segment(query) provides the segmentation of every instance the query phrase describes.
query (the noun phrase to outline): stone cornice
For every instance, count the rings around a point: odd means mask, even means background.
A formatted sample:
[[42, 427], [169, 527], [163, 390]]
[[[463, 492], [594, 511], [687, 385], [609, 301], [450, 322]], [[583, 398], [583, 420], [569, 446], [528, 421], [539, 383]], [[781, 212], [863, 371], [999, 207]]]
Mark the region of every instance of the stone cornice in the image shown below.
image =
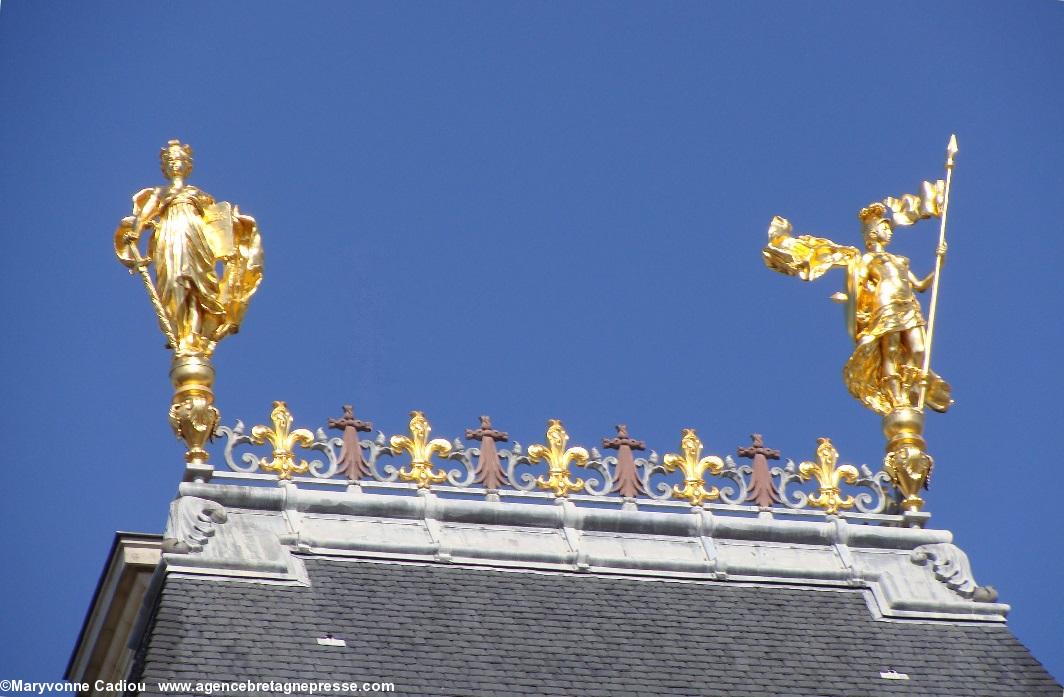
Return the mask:
[[[336, 492], [301, 489], [291, 484], [267, 488], [184, 482], [174, 503], [166, 537], [175, 539], [191, 530], [197, 539], [210, 539], [197, 550], [164, 553], [169, 572], [226, 575], [275, 582], [310, 583], [299, 558], [306, 555], [418, 561], [479, 566], [713, 581], [802, 584], [867, 589], [872, 612], [885, 617], [1002, 622], [1009, 608], [978, 591], [963, 552], [953, 544], [949, 531], [859, 524], [831, 516], [816, 520], [780, 520], [764, 510], [757, 514], [689, 508], [681, 513], [579, 506], [564, 498], [546, 503], [516, 503], [439, 497], [434, 492], [370, 493], [360, 490]], [[952, 559], [947, 576], [941, 563], [926, 564], [929, 549], [934, 559]], [[217, 522], [219, 508], [225, 508], [224, 522]]]

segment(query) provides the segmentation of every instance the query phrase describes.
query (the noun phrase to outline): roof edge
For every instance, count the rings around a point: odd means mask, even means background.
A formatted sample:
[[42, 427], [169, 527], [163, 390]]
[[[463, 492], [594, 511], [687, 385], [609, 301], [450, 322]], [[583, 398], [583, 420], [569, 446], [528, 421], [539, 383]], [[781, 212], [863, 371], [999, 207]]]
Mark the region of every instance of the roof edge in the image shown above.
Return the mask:
[[160, 562], [163, 534], [116, 531], [73, 648], [64, 671], [64, 679], [73, 682], [81, 682], [99, 648], [97, 643], [109, 622], [113, 625], [131, 600], [140, 603], [140, 597], [133, 599], [123, 594], [132, 576], [151, 573]]

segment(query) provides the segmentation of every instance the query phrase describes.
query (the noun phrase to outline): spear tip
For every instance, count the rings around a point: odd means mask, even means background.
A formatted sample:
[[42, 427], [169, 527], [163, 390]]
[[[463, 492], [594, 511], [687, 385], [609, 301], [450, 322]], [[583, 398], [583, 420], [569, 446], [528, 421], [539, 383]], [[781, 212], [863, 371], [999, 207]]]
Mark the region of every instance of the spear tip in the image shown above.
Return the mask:
[[947, 152], [951, 157], [959, 151], [956, 134], [952, 134], [947, 148]]

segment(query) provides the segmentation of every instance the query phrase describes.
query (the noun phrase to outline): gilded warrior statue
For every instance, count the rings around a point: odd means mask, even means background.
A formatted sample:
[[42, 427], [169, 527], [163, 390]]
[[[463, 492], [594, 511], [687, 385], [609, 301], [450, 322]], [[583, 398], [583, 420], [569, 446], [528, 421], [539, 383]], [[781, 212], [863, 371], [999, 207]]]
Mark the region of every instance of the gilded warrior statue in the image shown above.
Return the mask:
[[[907, 514], [918, 514], [924, 503], [918, 492], [926, 487], [934, 463], [923, 437], [925, 407], [944, 413], [952, 403], [950, 386], [930, 368], [930, 355], [940, 273], [946, 252], [945, 228], [954, 158], [959, 149], [954, 135], [947, 146], [946, 180], [923, 182], [920, 195], [909, 194], [869, 204], [859, 212], [865, 251], [808, 235], [795, 236], [790, 222], [775, 216], [769, 225], [767, 246], [763, 250], [764, 263], [772, 269], [811, 282], [836, 266], [846, 270], [846, 291], [831, 296], [846, 305], [846, 321], [855, 347], [842, 372], [850, 394], [882, 417], [883, 432], [886, 438], [884, 468], [899, 491], [899, 506]], [[908, 258], [887, 251], [896, 226], [906, 226], [931, 217], [941, 218], [934, 272], [923, 278], [914, 275]], [[932, 289], [929, 318], [926, 322], [916, 293]]]
[[[261, 242], [255, 220], [227, 202], [215, 202], [210, 195], [186, 183], [193, 165], [191, 147], [172, 139], [161, 151], [161, 169], [170, 184], [139, 191], [133, 198], [133, 215], [123, 219], [115, 235], [115, 248], [120, 262], [140, 272], [149, 263], [155, 270], [153, 302], [169, 341], [178, 356], [197, 355], [209, 357], [220, 339], [238, 329], [249, 299], [261, 281], [263, 256]], [[146, 229], [151, 234], [146, 257], [140, 255], [137, 244]]]
[[[786, 219], [776, 216], [770, 224], [768, 245], [762, 251], [766, 264], [775, 271], [813, 281], [835, 266], [846, 268], [847, 290], [832, 297], [846, 304], [847, 325], [856, 346], [843, 371], [844, 380], [852, 396], [880, 415], [885, 415], [899, 408], [919, 406], [923, 390], [923, 400], [932, 410], [945, 411], [951, 403], [949, 385], [931, 370], [924, 377], [923, 368], [926, 348], [926, 324], [916, 293], [930, 288], [935, 273], [919, 279], [911, 270], [909, 258], [887, 252], [896, 224], [910, 224], [918, 219], [938, 215], [942, 181], [935, 184], [925, 183], [924, 197], [908, 196], [871, 204], [860, 211], [865, 251], [807, 235], [792, 237], [792, 226]], [[893, 222], [887, 215], [888, 205], [896, 209]], [[941, 242], [936, 253], [944, 258], [946, 246]]]

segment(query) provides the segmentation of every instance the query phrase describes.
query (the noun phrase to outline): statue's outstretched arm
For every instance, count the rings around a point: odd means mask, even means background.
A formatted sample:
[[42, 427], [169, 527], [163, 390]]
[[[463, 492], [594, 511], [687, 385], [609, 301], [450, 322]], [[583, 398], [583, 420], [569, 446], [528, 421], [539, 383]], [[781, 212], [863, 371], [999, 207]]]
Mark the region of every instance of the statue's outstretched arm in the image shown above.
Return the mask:
[[832, 268], [838, 266], [847, 266], [852, 259], [860, 257], [860, 252], [856, 248], [840, 245], [828, 239], [807, 235], [793, 236], [793, 226], [784, 218], [777, 216], [771, 221], [768, 232], [769, 242], [763, 250], [763, 259], [768, 267], [787, 275], [797, 276], [803, 280], [815, 280]]

